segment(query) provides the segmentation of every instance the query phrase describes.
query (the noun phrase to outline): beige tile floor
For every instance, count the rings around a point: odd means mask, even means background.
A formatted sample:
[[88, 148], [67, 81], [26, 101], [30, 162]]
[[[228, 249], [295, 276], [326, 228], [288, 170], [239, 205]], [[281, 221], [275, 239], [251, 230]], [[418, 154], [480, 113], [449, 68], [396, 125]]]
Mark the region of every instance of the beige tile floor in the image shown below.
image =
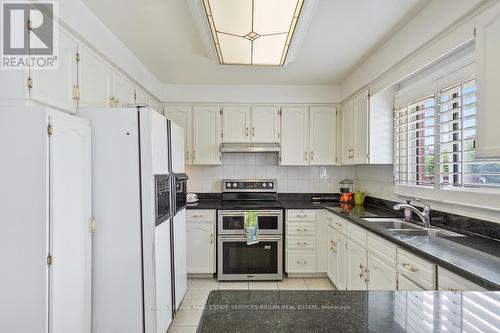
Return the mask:
[[328, 278], [285, 278], [281, 281], [267, 281], [235, 282], [220, 282], [215, 279], [196, 279], [188, 280], [188, 290], [179, 310], [167, 333], [188, 333], [195, 332], [200, 319], [210, 291], [215, 290], [334, 290], [335, 288]]

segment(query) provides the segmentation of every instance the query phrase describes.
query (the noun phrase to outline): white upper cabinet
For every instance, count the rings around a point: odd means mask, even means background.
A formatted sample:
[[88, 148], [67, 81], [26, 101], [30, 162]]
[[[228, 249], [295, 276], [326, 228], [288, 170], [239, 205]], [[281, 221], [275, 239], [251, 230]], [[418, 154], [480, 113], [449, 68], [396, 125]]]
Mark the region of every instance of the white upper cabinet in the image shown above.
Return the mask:
[[336, 156], [336, 107], [310, 107], [309, 143], [310, 149], [309, 155], [310, 165], [334, 165]]
[[110, 100], [110, 90], [112, 70], [92, 52], [85, 48], [81, 48], [80, 54], [79, 73], [80, 99], [78, 103], [79, 107], [108, 107]]
[[279, 107], [275, 106], [225, 106], [223, 109], [223, 141], [232, 143], [259, 142], [271, 143], [275, 142], [279, 142]]
[[37, 101], [68, 111], [75, 112], [77, 105], [76, 99], [73, 98], [73, 89], [77, 82], [77, 62], [76, 58], [78, 46], [76, 42], [68, 37], [62, 30], [59, 37], [59, 47], [58, 68], [55, 70], [31, 70], [32, 88], [30, 91], [30, 98]]
[[336, 107], [317, 107], [286, 107], [282, 108], [281, 125], [281, 165], [334, 165], [336, 154]]
[[342, 107], [342, 143], [342, 164], [353, 164], [353, 160], [354, 156], [353, 152], [354, 142], [353, 127], [354, 129], [354, 115], [353, 117], [354, 109], [354, 104], [352, 100], [345, 103]]
[[251, 142], [251, 106], [224, 106], [223, 109], [223, 142]]
[[500, 158], [500, 132], [497, 127], [500, 122], [500, 105], [498, 101], [498, 93], [500, 89], [500, 5], [498, 3], [490, 9], [476, 18], [476, 59], [477, 91], [477, 108], [476, 153], [476, 158]]
[[135, 102], [135, 89], [132, 83], [119, 74], [113, 71], [112, 80], [112, 88], [111, 107], [120, 107], [126, 104], [130, 104]]
[[[134, 92], [134, 103], [141, 104], [148, 104], [149, 100], [148, 96], [147, 95], [144, 91], [141, 90], [136, 88]], [[158, 111], [162, 111], [160, 110], [155, 110]]]
[[281, 142], [281, 165], [309, 165], [309, 111], [307, 107], [283, 107], [282, 111], [281, 130], [282, 135]]
[[369, 91], [364, 91], [342, 106], [342, 158], [343, 164], [367, 164], [369, 156], [368, 140], [370, 131], [369, 122]]
[[253, 142], [274, 143], [279, 142], [279, 128], [280, 130], [279, 121], [279, 106], [252, 106], [251, 121], [252, 121], [251, 138]]
[[354, 98], [354, 111], [353, 115], [354, 123], [353, 139], [354, 143], [353, 149], [354, 157], [354, 164], [364, 164], [368, 163], [368, 135], [370, 130], [369, 127], [368, 117], [369, 113], [369, 93], [370, 92], [366, 91], [361, 93]]
[[185, 164], [192, 164], [192, 141], [193, 137], [192, 124], [192, 110], [191, 106], [167, 106], [165, 109], [165, 116], [178, 124], [184, 128], [184, 135], [185, 140], [184, 144], [185, 150]]
[[197, 164], [214, 165], [221, 164], [221, 154], [219, 151], [222, 133], [221, 128], [221, 108], [218, 106], [195, 106], [193, 109], [193, 147], [192, 158], [193, 164]]

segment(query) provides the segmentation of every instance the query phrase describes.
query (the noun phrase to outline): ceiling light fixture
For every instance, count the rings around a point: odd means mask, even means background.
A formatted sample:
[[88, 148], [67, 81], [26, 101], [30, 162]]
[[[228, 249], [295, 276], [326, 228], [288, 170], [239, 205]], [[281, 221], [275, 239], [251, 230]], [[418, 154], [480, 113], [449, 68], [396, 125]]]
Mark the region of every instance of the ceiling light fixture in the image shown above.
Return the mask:
[[273, 66], [284, 66], [290, 45], [303, 5], [304, 0], [203, 0], [204, 7], [219, 63], [226, 65], [250, 65]]

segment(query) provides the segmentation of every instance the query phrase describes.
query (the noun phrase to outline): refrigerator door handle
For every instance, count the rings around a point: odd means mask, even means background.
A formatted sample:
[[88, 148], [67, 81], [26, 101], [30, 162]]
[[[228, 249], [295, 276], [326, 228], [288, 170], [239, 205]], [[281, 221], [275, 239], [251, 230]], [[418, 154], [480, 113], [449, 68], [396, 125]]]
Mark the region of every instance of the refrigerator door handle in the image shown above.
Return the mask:
[[171, 185], [169, 193], [171, 205], [170, 204], [171, 209], [170, 216], [171, 218], [175, 215], [177, 211], [176, 202], [176, 178], [174, 174], [173, 173], [169, 173], [169, 180]]

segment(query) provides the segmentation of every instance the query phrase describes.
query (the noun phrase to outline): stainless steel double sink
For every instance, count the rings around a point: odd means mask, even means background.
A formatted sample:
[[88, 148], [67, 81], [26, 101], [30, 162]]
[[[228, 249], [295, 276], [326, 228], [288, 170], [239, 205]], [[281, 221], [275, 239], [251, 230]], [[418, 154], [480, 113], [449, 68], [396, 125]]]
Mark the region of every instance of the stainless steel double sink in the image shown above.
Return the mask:
[[411, 222], [407, 222], [402, 219], [394, 218], [384, 218], [362, 218], [364, 221], [374, 223], [378, 225], [396, 233], [403, 236], [420, 236], [443, 237], [467, 237], [461, 234], [442, 229], [436, 228], [426, 228]]

